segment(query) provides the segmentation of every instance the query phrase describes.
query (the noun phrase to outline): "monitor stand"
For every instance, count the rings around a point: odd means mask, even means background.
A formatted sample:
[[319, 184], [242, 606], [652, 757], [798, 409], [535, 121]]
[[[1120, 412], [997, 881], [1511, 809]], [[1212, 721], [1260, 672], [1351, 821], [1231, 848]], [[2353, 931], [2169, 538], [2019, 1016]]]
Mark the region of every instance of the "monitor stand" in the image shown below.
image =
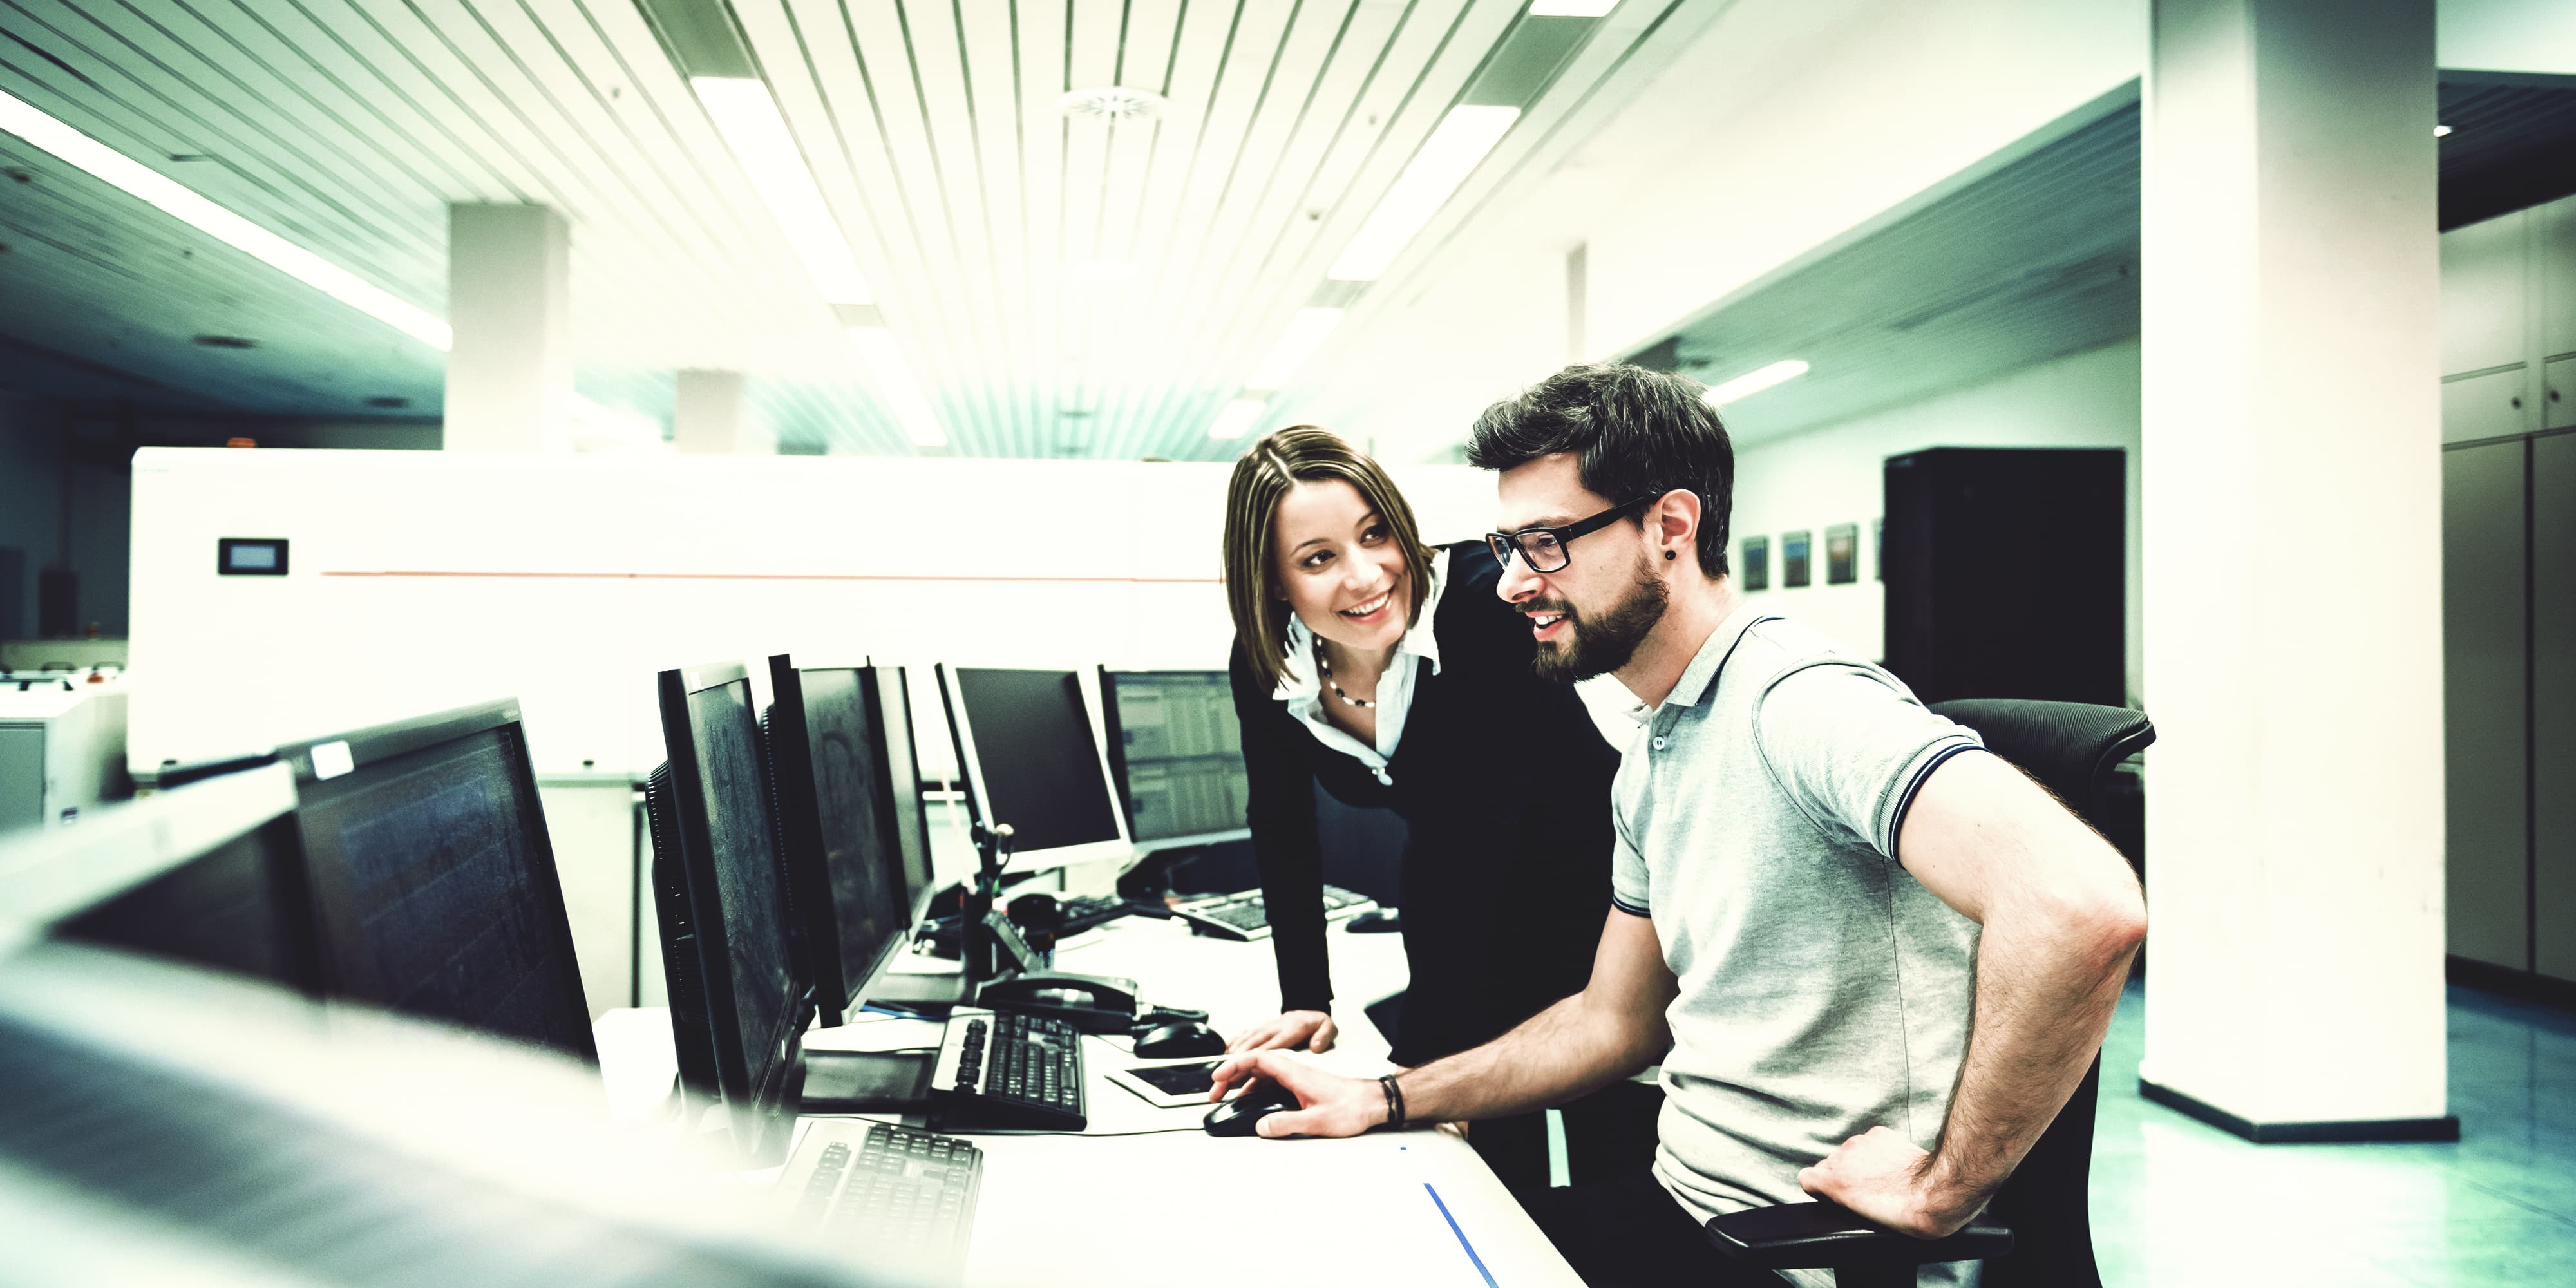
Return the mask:
[[799, 1085], [795, 1088], [794, 1101], [800, 1114], [819, 1114], [870, 1112], [918, 1112], [926, 1109], [935, 1053], [923, 1052], [890, 1053], [805, 1050], [802, 1054]]
[[933, 1013], [943, 1012], [955, 1006], [969, 1003], [973, 999], [977, 985], [963, 973], [921, 973], [888, 972], [880, 974], [866, 991], [862, 1005], [879, 1005]]

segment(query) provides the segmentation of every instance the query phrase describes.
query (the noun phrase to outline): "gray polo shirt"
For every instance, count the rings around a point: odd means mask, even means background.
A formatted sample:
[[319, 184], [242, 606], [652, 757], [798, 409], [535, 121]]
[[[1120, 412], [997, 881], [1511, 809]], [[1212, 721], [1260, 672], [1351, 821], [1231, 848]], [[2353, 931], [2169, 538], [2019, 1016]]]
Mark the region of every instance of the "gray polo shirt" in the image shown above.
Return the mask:
[[[1805, 1200], [1796, 1175], [1851, 1137], [1883, 1124], [1931, 1149], [1942, 1128], [1969, 1033], [1977, 929], [1894, 862], [1899, 825], [1922, 782], [1947, 757], [1979, 746], [1973, 733], [1926, 710], [1892, 674], [1843, 652], [1825, 635], [1775, 616], [1742, 609], [1711, 635], [1660, 707], [1638, 714], [1647, 731], [1627, 752], [1615, 782], [1614, 903], [1651, 921], [1680, 991], [1667, 1014], [1675, 1045], [1663, 1061], [1658, 1179], [1699, 1219], [1752, 1206]], [[1961, 1282], [1966, 1266], [1928, 1270], [1924, 1284]], [[1799, 1273], [1800, 1281], [1829, 1285], [1830, 1275]]]

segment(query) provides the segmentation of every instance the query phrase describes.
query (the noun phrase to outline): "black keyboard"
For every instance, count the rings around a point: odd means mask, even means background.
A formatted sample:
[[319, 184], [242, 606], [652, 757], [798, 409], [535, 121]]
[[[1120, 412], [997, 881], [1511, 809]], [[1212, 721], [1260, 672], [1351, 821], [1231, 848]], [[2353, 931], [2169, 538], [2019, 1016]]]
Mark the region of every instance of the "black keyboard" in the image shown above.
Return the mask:
[[962, 1277], [969, 1231], [981, 1178], [982, 1151], [971, 1142], [889, 1124], [872, 1124], [853, 1146], [856, 1123], [817, 1123], [800, 1149], [797, 1162], [812, 1161], [791, 1216], [792, 1227], [858, 1259], [860, 1265], [889, 1279], [953, 1285]]
[[[1249, 891], [1174, 906], [1172, 914], [1188, 923], [1195, 933], [1246, 941], [1266, 937], [1271, 934], [1262, 893]], [[1356, 892], [1328, 885], [1322, 888], [1326, 920], [1340, 920], [1376, 906], [1373, 900]]]
[[1057, 933], [1059, 940], [1066, 939], [1111, 921], [1130, 915], [1167, 918], [1174, 914], [1162, 904], [1111, 897], [1084, 896], [1060, 900], [1063, 921]]
[[948, 1124], [1080, 1131], [1087, 1125], [1084, 1089], [1085, 1068], [1077, 1029], [1061, 1020], [960, 1006], [951, 1012], [933, 1068], [929, 1091], [938, 1122]]

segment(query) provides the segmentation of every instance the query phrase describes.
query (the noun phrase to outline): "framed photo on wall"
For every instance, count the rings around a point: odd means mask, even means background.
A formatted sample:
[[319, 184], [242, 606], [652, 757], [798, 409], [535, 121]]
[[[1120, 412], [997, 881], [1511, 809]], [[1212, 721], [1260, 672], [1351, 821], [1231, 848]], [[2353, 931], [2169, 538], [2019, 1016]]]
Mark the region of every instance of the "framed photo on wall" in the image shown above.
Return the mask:
[[1857, 524], [1829, 525], [1825, 535], [1827, 571], [1827, 585], [1853, 584], [1857, 579]]
[[1747, 537], [1742, 540], [1738, 571], [1743, 589], [1754, 591], [1769, 589], [1769, 539], [1767, 535]]
[[1798, 588], [1810, 585], [1810, 559], [1811, 533], [1807, 529], [1782, 534], [1782, 584], [1784, 588]]

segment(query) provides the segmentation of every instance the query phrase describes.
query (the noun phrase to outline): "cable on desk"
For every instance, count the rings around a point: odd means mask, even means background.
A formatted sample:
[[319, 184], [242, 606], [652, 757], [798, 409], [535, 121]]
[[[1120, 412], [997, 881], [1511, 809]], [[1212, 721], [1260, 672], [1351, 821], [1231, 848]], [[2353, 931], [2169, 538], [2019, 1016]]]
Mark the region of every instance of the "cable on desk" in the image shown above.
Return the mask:
[[964, 1129], [939, 1126], [915, 1127], [903, 1122], [855, 1114], [843, 1115], [814, 1115], [868, 1122], [951, 1136], [966, 1137], [981, 1136], [1004, 1137], [1051, 1136], [1084, 1137], [1100, 1139], [1186, 1132], [1204, 1134], [1204, 1126], [1193, 1126], [1118, 1132], [1098, 1132], [1051, 1130], [1003, 1129]]

